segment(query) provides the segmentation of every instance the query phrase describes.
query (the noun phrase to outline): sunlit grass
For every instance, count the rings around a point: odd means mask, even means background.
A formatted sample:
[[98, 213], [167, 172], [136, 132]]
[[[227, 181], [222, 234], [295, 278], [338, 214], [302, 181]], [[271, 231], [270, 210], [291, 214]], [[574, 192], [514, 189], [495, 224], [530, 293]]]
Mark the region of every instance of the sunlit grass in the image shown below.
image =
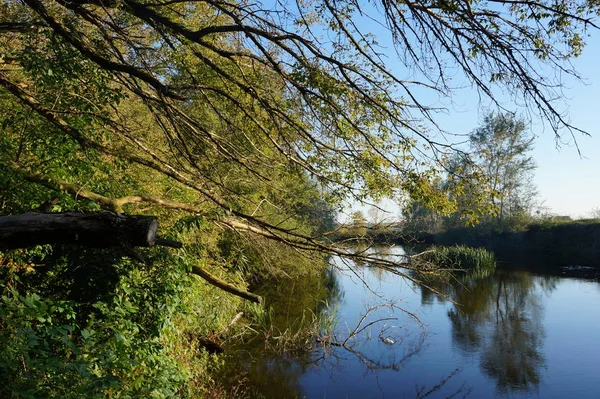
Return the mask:
[[458, 246], [435, 246], [424, 252], [417, 260], [422, 263], [432, 265], [437, 269], [452, 273], [464, 273], [470, 278], [481, 278], [486, 276], [495, 271], [496, 265], [495, 259], [493, 253], [483, 248], [475, 248], [456, 245]]

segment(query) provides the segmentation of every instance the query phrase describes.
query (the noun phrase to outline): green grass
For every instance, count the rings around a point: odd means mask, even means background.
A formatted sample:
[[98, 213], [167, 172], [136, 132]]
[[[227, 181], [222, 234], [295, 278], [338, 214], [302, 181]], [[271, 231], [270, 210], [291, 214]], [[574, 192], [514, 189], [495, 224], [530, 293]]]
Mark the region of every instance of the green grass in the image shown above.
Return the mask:
[[495, 270], [496, 266], [495, 258], [493, 253], [483, 248], [475, 248], [455, 245], [457, 246], [434, 246], [417, 258], [421, 262], [433, 265], [438, 269], [451, 272], [466, 273], [469, 277], [478, 278], [489, 274]]

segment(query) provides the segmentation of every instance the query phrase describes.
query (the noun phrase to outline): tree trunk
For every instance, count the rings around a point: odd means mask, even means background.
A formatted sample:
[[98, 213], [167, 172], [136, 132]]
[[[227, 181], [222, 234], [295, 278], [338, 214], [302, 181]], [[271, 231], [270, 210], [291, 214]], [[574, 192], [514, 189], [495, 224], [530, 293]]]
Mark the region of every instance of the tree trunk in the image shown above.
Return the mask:
[[55, 213], [38, 213], [32, 212], [19, 215], [0, 217], [0, 249], [9, 249], [22, 248], [44, 244], [72, 244], [99, 248], [118, 247], [148, 247], [156, 244], [158, 225], [157, 218], [150, 216], [126, 215], [110, 212], [83, 213], [79, 212]]

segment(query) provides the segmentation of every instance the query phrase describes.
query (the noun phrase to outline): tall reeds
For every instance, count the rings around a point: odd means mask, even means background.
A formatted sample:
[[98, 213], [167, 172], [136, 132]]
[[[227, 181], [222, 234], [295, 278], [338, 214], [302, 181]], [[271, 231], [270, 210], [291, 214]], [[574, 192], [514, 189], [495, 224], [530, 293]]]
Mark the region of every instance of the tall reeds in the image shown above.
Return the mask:
[[496, 265], [495, 259], [493, 253], [483, 248], [475, 248], [457, 245], [455, 246], [434, 246], [417, 258], [420, 262], [434, 266], [434, 269], [442, 270], [453, 273], [464, 273], [470, 278], [481, 278], [486, 276], [495, 271]]

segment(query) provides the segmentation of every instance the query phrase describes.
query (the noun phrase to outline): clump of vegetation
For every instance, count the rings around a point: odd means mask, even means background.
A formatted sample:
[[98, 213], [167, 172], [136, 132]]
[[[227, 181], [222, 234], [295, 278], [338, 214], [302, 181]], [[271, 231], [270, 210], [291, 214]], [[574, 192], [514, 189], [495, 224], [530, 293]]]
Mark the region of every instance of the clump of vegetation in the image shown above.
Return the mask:
[[436, 268], [453, 273], [460, 272], [466, 273], [469, 278], [479, 278], [488, 275], [494, 271], [496, 267], [495, 257], [493, 253], [483, 248], [475, 248], [456, 245], [458, 246], [435, 246], [425, 252], [419, 257], [419, 261], [434, 265]]
[[[19, 252], [0, 258], [0, 282], [3, 286], [0, 310], [0, 344], [2, 380], [0, 395], [5, 398], [32, 397], [92, 398], [99, 397], [116, 397], [116, 392], [125, 393], [133, 397], [172, 397], [190, 377], [187, 369], [182, 371], [175, 358], [171, 357], [162, 341], [174, 315], [181, 310], [179, 298], [185, 288], [191, 286], [184, 264], [167, 260], [157, 251], [148, 251], [149, 264], [142, 267], [112, 251], [57, 248], [44, 250], [22, 251], [22, 255], [33, 258], [36, 264], [27, 271], [17, 270]], [[39, 265], [41, 260], [45, 265], [43, 269]]]
[[[349, 199], [411, 198], [426, 207], [469, 217], [488, 191], [495, 194], [489, 202], [504, 216], [520, 211], [527, 204], [499, 196], [522, 188], [507, 179], [532, 165], [499, 157], [510, 139], [526, 152], [530, 139], [513, 133], [511, 120], [500, 121], [511, 129], [479, 131], [475, 159], [504, 174], [487, 177], [494, 190], [477, 190], [482, 174], [461, 157], [451, 187], [438, 187], [451, 148], [426, 127], [437, 125], [432, 109], [423, 105], [412, 92], [417, 86], [445, 96], [444, 76], [455, 71], [452, 65], [430, 68], [426, 60], [453, 59], [480, 91], [491, 97], [501, 83], [553, 122], [553, 129], [572, 128], [551, 105], [560, 82], [542, 81], [528, 55], [557, 64], [579, 54], [584, 44], [578, 34], [588, 22], [580, 14], [597, 10], [591, 5], [508, 4], [512, 18], [492, 17], [499, 25], [491, 34], [477, 19], [490, 14], [484, 3], [474, 2], [468, 14], [454, 6], [440, 13], [398, 2], [384, 11], [396, 47], [406, 68], [425, 72], [419, 82], [409, 83], [382, 64], [374, 39], [355, 29], [353, 18], [364, 18], [363, 10], [352, 4], [295, 3], [270, 9], [254, 2], [160, 2], [100, 0], [72, 1], [0, 1], [0, 217], [28, 212], [108, 212], [157, 217], [161, 237], [185, 243], [179, 250], [152, 248], [135, 253], [126, 245], [108, 249], [68, 247], [51, 240], [41, 247], [0, 251], [0, 398], [93, 398], [246, 397], [242, 379], [220, 387], [213, 378], [227, 368], [222, 357], [208, 353], [209, 343], [217, 347], [236, 333], [230, 322], [242, 312], [267, 333], [301, 338], [300, 327], [314, 325], [313, 318], [286, 311], [284, 320], [299, 320], [297, 330], [277, 326], [280, 314], [249, 313], [240, 297], [212, 286], [217, 278], [239, 290], [259, 290], [271, 281], [299, 308], [318, 312], [314, 304], [298, 300], [293, 282], [307, 284], [324, 272], [326, 255], [339, 254], [353, 260], [386, 262], [367, 252], [342, 251], [329, 244], [336, 213]], [[355, 215], [352, 235], [366, 235], [368, 225], [362, 215]], [[541, 14], [545, 23], [561, 25], [542, 37], [536, 33]], [[326, 27], [328, 39], [323, 43], [312, 32]], [[462, 52], [461, 42], [468, 43], [469, 52]], [[383, 220], [374, 212], [373, 224]]]

